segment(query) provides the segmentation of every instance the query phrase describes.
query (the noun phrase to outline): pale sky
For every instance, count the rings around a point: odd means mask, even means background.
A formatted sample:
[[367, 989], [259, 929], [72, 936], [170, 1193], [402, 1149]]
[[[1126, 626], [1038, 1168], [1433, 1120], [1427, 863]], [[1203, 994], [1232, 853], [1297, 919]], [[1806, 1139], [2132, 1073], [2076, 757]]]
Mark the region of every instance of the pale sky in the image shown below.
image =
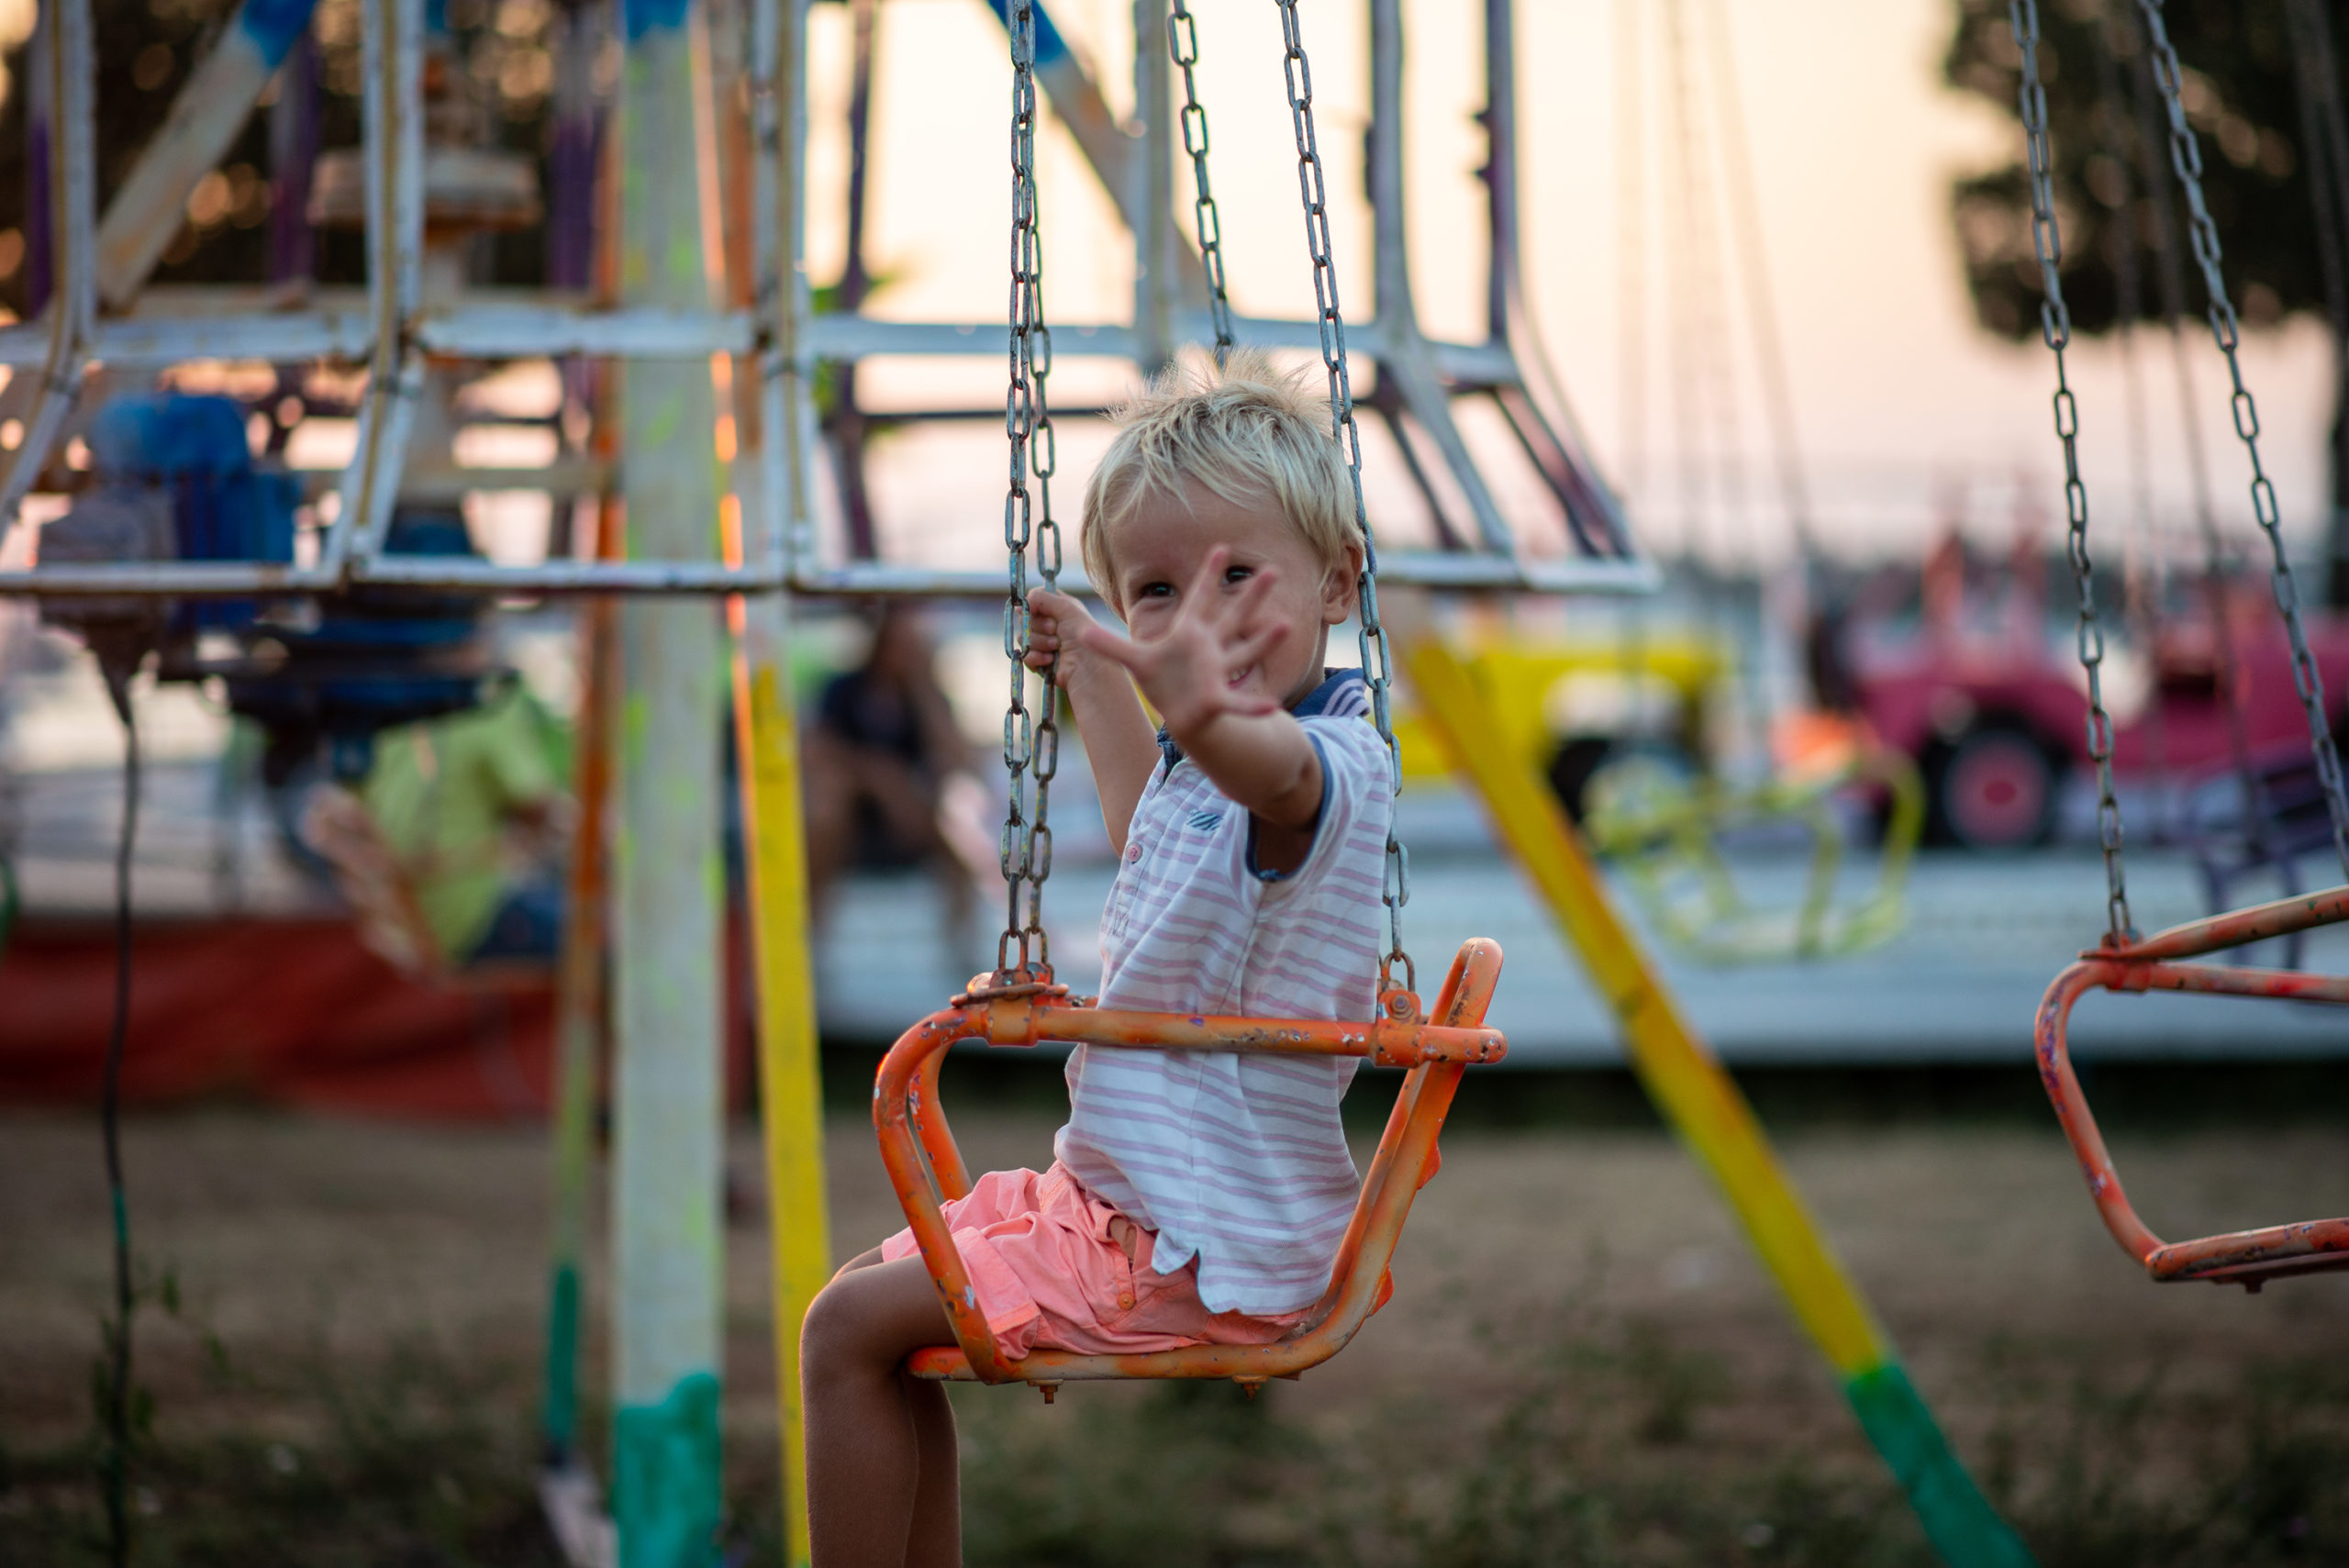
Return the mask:
[[[1846, 550], [1912, 550], [1959, 493], [1985, 543], [2012, 538], [2019, 489], [2044, 519], [2060, 516], [2046, 350], [1996, 342], [1974, 329], [1946, 206], [1951, 176], [1997, 161], [2015, 133], [1987, 106], [1943, 88], [1937, 65], [1951, 23], [1947, 0], [1720, 0], [1730, 28], [1801, 443], [1824, 538]], [[896, 280], [871, 308], [907, 319], [1000, 319], [1006, 295], [1008, 72], [999, 28], [978, 0], [894, 0], [883, 6], [870, 257]], [[1626, 464], [1621, 308], [1626, 249], [1618, 194], [1617, 19], [1640, 0], [1520, 0], [1518, 20], [1527, 275], [1535, 316], [1602, 463], [1620, 479]], [[1305, 317], [1311, 306], [1275, 10], [1259, 0], [1195, 0], [1231, 288], [1243, 311]], [[1469, 117], [1480, 102], [1481, 10], [1456, 0], [1405, 0], [1413, 287], [1431, 334], [1472, 335], [1482, 317], [1481, 134]], [[1667, 550], [1684, 536], [1664, 309], [1694, 310], [1666, 241], [1661, 6], [1648, 6], [1642, 37], [1650, 190], [1645, 225], [1649, 458], [1632, 497], [1645, 543]], [[971, 497], [1002, 479], [1001, 434], [968, 426], [905, 436], [876, 477], [883, 506], [956, 561], [987, 560], [998, 506]], [[1048, 306], [1055, 322], [1123, 320], [1132, 284], [1130, 241], [1069, 142], [1055, 131], [1043, 148]], [[1360, 140], [1367, 94], [1364, 7], [1313, 0], [1303, 6], [1349, 312], [1367, 315], [1367, 214], [1360, 200]], [[2327, 358], [2321, 330], [2307, 323], [2250, 342], [2244, 357], [2288, 528], [2306, 534], [2320, 506]], [[847, 61], [845, 8], [813, 9], [809, 275], [827, 281], [839, 271]], [[2115, 351], [2094, 344], [2074, 354], [2093, 511], [2115, 552], [2136, 511], [2123, 381]], [[1747, 506], [1733, 518], [1709, 502], [1698, 537], [1769, 553], [1786, 538], [1770, 472], [1749, 329], [1732, 275], [1728, 317]], [[2144, 339], [2147, 476], [2159, 527], [2182, 530], [2189, 495], [2167, 346]], [[2222, 524], [2248, 529], [2247, 465], [2228, 422], [2221, 361], [2200, 331], [2192, 341], [2200, 417]], [[1003, 367], [992, 358], [873, 365], [865, 381], [875, 404], [999, 398]], [[1056, 0], [1054, 18], [1097, 66], [1114, 106], [1130, 105], [1130, 9], [1120, 0]], [[1065, 335], [1052, 388], [1063, 402], [1107, 395], [1123, 373], [1072, 357]], [[1099, 439], [1068, 431], [1063, 470], [1080, 479]], [[1718, 112], [1701, 41], [1693, 50], [1701, 113]], [[1713, 14], [1710, 0], [1688, 0], [1692, 25]], [[1070, 483], [1059, 508], [1073, 520], [1078, 494]]]

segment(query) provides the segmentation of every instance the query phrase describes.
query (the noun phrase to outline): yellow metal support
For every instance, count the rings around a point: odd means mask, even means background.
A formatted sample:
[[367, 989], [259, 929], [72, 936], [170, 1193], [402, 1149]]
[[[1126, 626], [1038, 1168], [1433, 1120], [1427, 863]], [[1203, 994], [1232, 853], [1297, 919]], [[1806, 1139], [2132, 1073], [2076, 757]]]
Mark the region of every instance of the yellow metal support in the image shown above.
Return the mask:
[[810, 1562], [798, 1334], [809, 1303], [830, 1273], [817, 1020], [808, 935], [807, 881], [797, 735], [785, 651], [784, 601], [777, 595], [746, 606], [735, 661], [735, 712], [741, 768], [759, 1013], [759, 1059], [773, 1272], [773, 1313], [788, 1562], [795, 1568]]
[[1415, 710], [1433, 732], [1457, 773], [1471, 784], [1622, 1026], [1627, 1051], [1646, 1089], [1717, 1181], [1807, 1329], [1839, 1369], [1848, 1373], [1883, 1359], [1887, 1340], [1809, 1218], [1741, 1093], [1681, 1013], [1659, 975], [1616, 911], [1594, 864], [1547, 788], [1519, 759], [1477, 739], [1500, 730], [1484, 698], [1439, 638], [1415, 596], [1389, 590], [1386, 620], [1398, 639], [1404, 671], [1416, 694]]
[[1836, 1369], [1844, 1393], [1944, 1559], [1958, 1568], [2025, 1568], [2032, 1560], [1948, 1449], [1927, 1407], [1898, 1365], [1893, 1347], [1808, 1213], [1741, 1092], [1681, 1013], [1653, 966], [1616, 912], [1602, 880], [1544, 782], [1515, 753], [1488, 739], [1502, 734], [1501, 720], [1437, 633], [1422, 595], [1389, 589], [1384, 613], [1421, 716], [1460, 777], [1471, 784], [1620, 1023], [1626, 1051], [1648, 1095], [1717, 1183], [1802, 1325]]

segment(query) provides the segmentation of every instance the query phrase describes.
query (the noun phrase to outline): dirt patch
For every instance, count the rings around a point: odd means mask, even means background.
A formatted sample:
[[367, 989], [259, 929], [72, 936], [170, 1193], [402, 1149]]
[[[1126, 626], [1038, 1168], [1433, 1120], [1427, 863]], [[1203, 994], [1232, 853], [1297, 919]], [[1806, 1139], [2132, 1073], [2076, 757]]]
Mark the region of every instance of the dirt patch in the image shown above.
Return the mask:
[[[1701, 1175], [1669, 1138], [1641, 1130], [1457, 1132], [1397, 1253], [1396, 1298], [1335, 1363], [1249, 1407], [1230, 1389], [1074, 1389], [1050, 1410], [1025, 1391], [973, 1391], [963, 1401], [973, 1562], [1909, 1562], [1925, 1550], [1817, 1360]], [[2147, 1284], [2100, 1229], [2054, 1132], [1997, 1126], [1802, 1129], [1785, 1143], [1787, 1162], [1960, 1451], [2052, 1562], [2333, 1561], [2349, 1554], [2349, 1513], [2336, 1484], [2349, 1438], [2349, 1277], [2286, 1281], [2262, 1294]], [[154, 1397], [154, 1509], [300, 1508], [362, 1437], [415, 1462], [373, 1474], [396, 1515], [408, 1488], [444, 1520], [431, 1561], [519, 1561], [537, 1552], [526, 1496], [542, 1312], [549, 1152], [538, 1129], [439, 1129], [211, 1110], [134, 1118], [125, 1129], [137, 1249], [146, 1277], [175, 1281], [181, 1310], [142, 1316], [139, 1378]], [[95, 1129], [87, 1117], [0, 1117], [0, 1545], [72, 1509], [108, 1262]], [[2115, 1152], [2146, 1217], [2166, 1235], [2349, 1211], [2349, 1131], [2199, 1130], [2119, 1142]], [[743, 1544], [756, 1557], [772, 1546], [774, 1448], [758, 1146], [745, 1129], [732, 1135], [725, 1418]], [[829, 1140], [834, 1251], [845, 1257], [900, 1224], [862, 1119], [840, 1118]], [[998, 1106], [957, 1121], [973, 1168], [1047, 1162], [1052, 1116]], [[587, 1379], [601, 1383], [608, 1303], [591, 1293]], [[339, 1561], [412, 1560], [391, 1545]]]

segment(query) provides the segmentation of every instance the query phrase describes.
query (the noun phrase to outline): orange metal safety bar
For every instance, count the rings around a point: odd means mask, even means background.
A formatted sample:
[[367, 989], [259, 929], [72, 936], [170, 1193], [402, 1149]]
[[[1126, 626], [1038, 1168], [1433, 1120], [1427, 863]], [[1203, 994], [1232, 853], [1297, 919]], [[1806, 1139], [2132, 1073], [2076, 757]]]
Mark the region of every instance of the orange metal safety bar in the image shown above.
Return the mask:
[[[1370, 1023], [1257, 1019], [1115, 1011], [1069, 1003], [1063, 987], [972, 995], [915, 1024], [890, 1050], [876, 1075], [874, 1116], [881, 1153], [959, 1344], [917, 1351], [906, 1364], [916, 1376], [997, 1384], [1026, 1381], [1051, 1395], [1062, 1381], [1141, 1378], [1231, 1378], [1252, 1392], [1270, 1376], [1294, 1377], [1345, 1346], [1375, 1306], [1392, 1251], [1417, 1192], [1440, 1166], [1437, 1137], [1465, 1066], [1500, 1061], [1508, 1050], [1502, 1033], [1481, 1027], [1502, 966], [1500, 946], [1482, 938], [1464, 944], [1436, 1001], [1433, 1023], [1421, 1021], [1416, 996], [1399, 989], [1386, 994], [1381, 1018]], [[997, 1046], [1028, 1047], [1047, 1040], [1131, 1049], [1228, 1051], [1351, 1056], [1408, 1069], [1332, 1270], [1332, 1278], [1306, 1332], [1271, 1346], [1197, 1346], [1148, 1354], [1098, 1357], [1041, 1350], [1015, 1362], [1005, 1358], [985, 1321], [939, 1207], [969, 1192], [972, 1183], [939, 1104], [939, 1078], [947, 1047], [974, 1037]]]
[[2349, 1218], [2310, 1221], [2166, 1244], [2141, 1221], [2127, 1198], [2071, 1065], [2066, 1038], [2069, 1015], [2079, 995], [2095, 987], [2120, 992], [2167, 991], [2349, 1003], [2349, 978], [2172, 962], [2349, 919], [2349, 887], [2340, 887], [2180, 925], [2137, 942], [2087, 950], [2050, 985], [2037, 1015], [2036, 1043], [2042, 1077], [2108, 1230], [2158, 1281], [2201, 1280], [2257, 1289], [2268, 1278], [2349, 1267]]

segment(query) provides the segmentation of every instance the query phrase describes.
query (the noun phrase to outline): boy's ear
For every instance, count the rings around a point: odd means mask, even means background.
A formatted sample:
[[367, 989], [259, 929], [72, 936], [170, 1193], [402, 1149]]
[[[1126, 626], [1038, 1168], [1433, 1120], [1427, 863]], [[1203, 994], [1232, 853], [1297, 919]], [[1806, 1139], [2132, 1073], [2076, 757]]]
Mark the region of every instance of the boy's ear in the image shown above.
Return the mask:
[[1358, 583], [1364, 561], [1363, 548], [1358, 540], [1348, 543], [1343, 565], [1326, 572], [1322, 584], [1322, 618], [1325, 625], [1334, 626], [1341, 623], [1356, 612], [1358, 597]]

